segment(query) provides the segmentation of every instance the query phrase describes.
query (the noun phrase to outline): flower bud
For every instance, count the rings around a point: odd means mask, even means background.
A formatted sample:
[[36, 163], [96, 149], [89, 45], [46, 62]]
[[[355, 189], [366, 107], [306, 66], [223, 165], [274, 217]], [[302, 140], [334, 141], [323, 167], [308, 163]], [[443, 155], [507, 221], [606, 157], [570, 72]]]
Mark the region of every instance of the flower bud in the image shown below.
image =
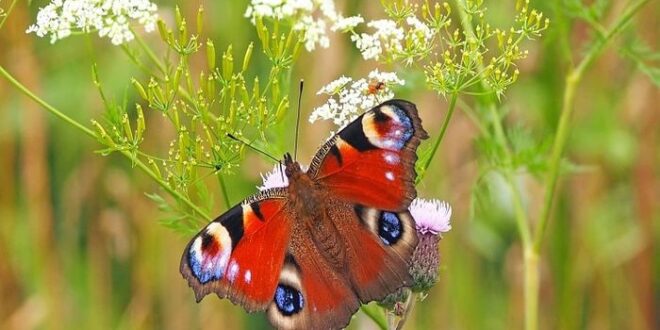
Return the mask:
[[435, 200], [418, 199], [413, 200], [409, 209], [416, 223], [416, 228], [419, 242], [413, 254], [410, 270], [410, 273], [413, 278], [413, 284], [411, 289], [415, 292], [424, 292], [429, 290], [437, 282], [439, 274], [440, 254], [439, 256], [438, 242], [442, 238], [441, 233], [451, 230], [450, 220], [451, 216], [451, 208], [448, 203]]

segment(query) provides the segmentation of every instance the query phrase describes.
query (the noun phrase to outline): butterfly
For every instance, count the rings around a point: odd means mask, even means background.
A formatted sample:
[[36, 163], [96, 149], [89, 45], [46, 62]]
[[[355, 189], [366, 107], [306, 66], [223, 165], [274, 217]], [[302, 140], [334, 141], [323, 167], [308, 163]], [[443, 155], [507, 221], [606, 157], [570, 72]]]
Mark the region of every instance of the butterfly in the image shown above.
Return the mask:
[[306, 172], [288, 153], [284, 157], [284, 170], [289, 186], [266, 189], [246, 199], [215, 219], [199, 232], [185, 248], [179, 269], [193, 290], [198, 302], [207, 294], [214, 293], [244, 307], [248, 312], [265, 311], [271, 324], [280, 329], [332, 329], [345, 327], [361, 304], [381, 299], [400, 288], [413, 284], [408, 271], [411, 257], [418, 242], [414, 221], [407, 209], [416, 196], [415, 177], [416, 150], [422, 140], [428, 137], [413, 103], [402, 100], [389, 100], [364, 113], [346, 126], [321, 146]]

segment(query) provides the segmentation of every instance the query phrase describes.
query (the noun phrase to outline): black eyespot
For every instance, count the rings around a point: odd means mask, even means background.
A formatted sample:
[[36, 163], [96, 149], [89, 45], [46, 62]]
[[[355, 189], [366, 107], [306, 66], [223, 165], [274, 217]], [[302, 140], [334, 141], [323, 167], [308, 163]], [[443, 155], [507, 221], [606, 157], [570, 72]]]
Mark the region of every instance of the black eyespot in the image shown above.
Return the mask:
[[403, 229], [401, 221], [395, 213], [386, 212], [382, 212], [378, 224], [378, 233], [381, 239], [386, 245], [390, 245], [394, 244], [402, 237]]
[[297, 313], [301, 311], [304, 305], [304, 300], [301, 292], [294, 288], [288, 285], [283, 284], [279, 284], [277, 287], [274, 298], [274, 300], [279, 311], [285, 316], [290, 316]]

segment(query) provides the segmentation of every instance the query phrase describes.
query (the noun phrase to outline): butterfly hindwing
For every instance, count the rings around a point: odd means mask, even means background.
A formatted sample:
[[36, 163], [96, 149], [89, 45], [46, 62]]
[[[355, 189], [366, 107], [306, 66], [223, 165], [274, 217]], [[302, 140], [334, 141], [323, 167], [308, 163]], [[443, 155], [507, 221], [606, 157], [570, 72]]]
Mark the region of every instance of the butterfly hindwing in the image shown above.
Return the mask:
[[229, 297], [232, 302], [242, 305], [247, 311], [263, 310], [271, 303], [281, 269], [285, 253], [291, 234], [291, 224], [293, 220], [284, 210], [285, 200], [283, 191], [278, 189], [265, 191], [235, 206], [210, 223], [193, 238], [186, 248], [182, 257], [180, 271], [194, 291], [198, 301], [211, 292], [221, 297]]
[[319, 252], [311, 240], [311, 236], [300, 236], [297, 243], [292, 243], [293, 248], [285, 260], [273, 301], [268, 308], [268, 319], [277, 329], [340, 329], [345, 327], [348, 323], [352, 314], [356, 312], [360, 305], [357, 297], [343, 273], [339, 272], [328, 263]]
[[408, 272], [410, 259], [418, 242], [414, 221], [408, 211], [398, 212], [383, 211], [359, 205], [354, 205], [339, 201], [333, 201], [332, 218], [336, 225], [345, 245], [348, 274], [353, 288], [362, 302], [366, 303], [373, 300], [380, 300], [400, 287], [411, 285], [411, 277]]
[[351, 202], [391, 211], [400, 211], [405, 209], [416, 196], [414, 182], [416, 174], [414, 168], [417, 159], [416, 150], [421, 140], [429, 137], [422, 127], [415, 105], [404, 100], [390, 100], [379, 105], [365, 113], [349, 124], [322, 146], [314, 158], [308, 172], [310, 176], [325, 186], [333, 196]]

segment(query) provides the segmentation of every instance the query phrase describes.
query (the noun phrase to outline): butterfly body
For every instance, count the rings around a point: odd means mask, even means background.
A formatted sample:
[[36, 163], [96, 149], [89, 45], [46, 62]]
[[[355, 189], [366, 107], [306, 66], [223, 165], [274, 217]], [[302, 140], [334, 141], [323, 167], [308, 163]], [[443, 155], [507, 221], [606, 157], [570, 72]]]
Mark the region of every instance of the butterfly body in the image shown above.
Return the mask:
[[381, 299], [403, 286], [412, 285], [408, 269], [411, 255], [417, 244], [414, 221], [406, 209], [416, 194], [414, 189], [416, 150], [420, 140], [427, 137], [414, 105], [406, 101], [392, 99], [365, 113], [326, 142], [321, 148], [306, 171], [287, 154], [284, 158], [285, 173], [288, 184], [284, 187], [274, 187], [248, 198], [207, 225], [188, 245], [182, 258], [181, 272], [193, 288], [198, 300], [212, 292], [229, 299], [251, 311], [265, 310], [271, 323], [279, 329], [332, 329], [345, 327], [361, 303]]

